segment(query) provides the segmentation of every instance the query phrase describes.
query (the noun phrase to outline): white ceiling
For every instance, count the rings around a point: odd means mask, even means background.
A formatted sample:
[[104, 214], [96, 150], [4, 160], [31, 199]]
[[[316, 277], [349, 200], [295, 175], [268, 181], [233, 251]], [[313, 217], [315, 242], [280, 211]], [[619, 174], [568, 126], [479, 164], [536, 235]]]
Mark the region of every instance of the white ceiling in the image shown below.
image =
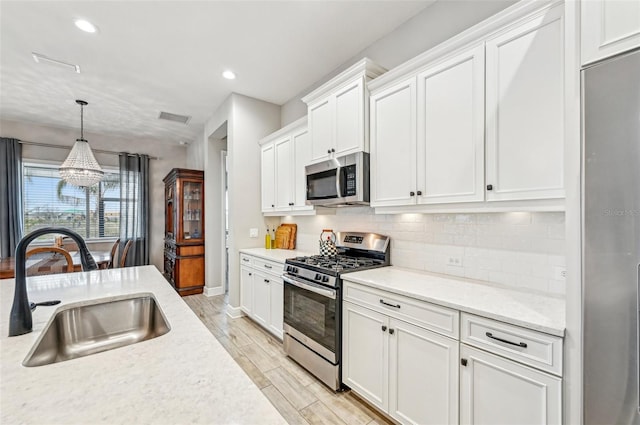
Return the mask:
[[[193, 140], [199, 135], [205, 122], [232, 91], [278, 104], [282, 104], [418, 13], [433, 1], [77, 1], [2, 1], [0, 5], [0, 112], [3, 119], [79, 128], [79, 108], [73, 100], [82, 99], [90, 103], [85, 109], [85, 129], [90, 132], [128, 136], [151, 137], [170, 143]], [[49, 65], [34, 63], [32, 52], [81, 66], [81, 74]], [[160, 111], [193, 116], [188, 125], [157, 120]], [[96, 34], [84, 33], [76, 28], [73, 22], [77, 18], [88, 19], [100, 29]], [[238, 75], [234, 81], [224, 80], [220, 73], [229, 67]]]

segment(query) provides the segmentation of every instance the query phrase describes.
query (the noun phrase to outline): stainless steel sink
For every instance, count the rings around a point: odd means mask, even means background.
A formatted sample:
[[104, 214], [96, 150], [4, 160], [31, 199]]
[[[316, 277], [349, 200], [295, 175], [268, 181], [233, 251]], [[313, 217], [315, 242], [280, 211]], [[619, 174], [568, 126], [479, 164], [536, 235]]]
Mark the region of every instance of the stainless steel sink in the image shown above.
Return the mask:
[[169, 332], [170, 326], [152, 294], [144, 294], [124, 299], [99, 302], [93, 304], [67, 308], [57, 312], [23, 362], [24, 366], [31, 367], [60, 362], [101, 352], [155, 338]]

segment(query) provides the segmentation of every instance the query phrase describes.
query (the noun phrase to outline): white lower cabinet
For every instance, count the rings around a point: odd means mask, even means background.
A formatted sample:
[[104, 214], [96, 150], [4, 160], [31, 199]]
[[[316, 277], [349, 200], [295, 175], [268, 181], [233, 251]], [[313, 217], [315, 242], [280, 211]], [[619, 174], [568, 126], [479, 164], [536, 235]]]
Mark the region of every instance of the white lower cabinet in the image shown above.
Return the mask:
[[283, 338], [283, 283], [281, 276], [283, 269], [283, 264], [255, 257], [245, 254], [241, 254], [240, 304], [243, 312], [252, 319], [278, 337]]
[[561, 378], [551, 375], [489, 353], [461, 344], [460, 424], [560, 424], [562, 419]]
[[343, 302], [343, 381], [364, 398], [402, 423], [429, 424], [453, 424], [458, 422], [458, 341], [435, 333], [406, 322], [349, 302]]

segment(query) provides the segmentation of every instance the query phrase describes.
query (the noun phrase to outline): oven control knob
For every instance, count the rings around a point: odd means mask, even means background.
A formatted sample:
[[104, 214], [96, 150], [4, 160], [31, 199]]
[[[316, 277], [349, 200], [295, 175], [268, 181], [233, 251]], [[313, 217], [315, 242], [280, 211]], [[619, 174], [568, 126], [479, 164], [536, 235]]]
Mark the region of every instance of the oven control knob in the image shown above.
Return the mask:
[[320, 280], [322, 278], [320, 274], [316, 274], [315, 276], [315, 280]]
[[327, 276], [323, 276], [322, 278], [322, 282], [327, 282], [329, 281], [329, 277]]

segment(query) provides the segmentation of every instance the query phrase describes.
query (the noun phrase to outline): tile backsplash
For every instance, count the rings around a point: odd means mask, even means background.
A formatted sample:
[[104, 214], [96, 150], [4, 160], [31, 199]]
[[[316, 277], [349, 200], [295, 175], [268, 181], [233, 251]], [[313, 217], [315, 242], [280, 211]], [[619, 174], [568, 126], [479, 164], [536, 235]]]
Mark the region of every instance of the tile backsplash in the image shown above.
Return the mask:
[[456, 214], [413, 214], [377, 215], [368, 207], [339, 208], [334, 215], [302, 216], [286, 216], [281, 221], [298, 224], [297, 249], [317, 253], [319, 236], [322, 229], [330, 228], [336, 231], [363, 231], [380, 233], [391, 237], [391, 262], [395, 266], [446, 274], [528, 289], [550, 294], [565, 295], [565, 281], [558, 276], [565, 267], [565, 239], [564, 212], [527, 212]]

